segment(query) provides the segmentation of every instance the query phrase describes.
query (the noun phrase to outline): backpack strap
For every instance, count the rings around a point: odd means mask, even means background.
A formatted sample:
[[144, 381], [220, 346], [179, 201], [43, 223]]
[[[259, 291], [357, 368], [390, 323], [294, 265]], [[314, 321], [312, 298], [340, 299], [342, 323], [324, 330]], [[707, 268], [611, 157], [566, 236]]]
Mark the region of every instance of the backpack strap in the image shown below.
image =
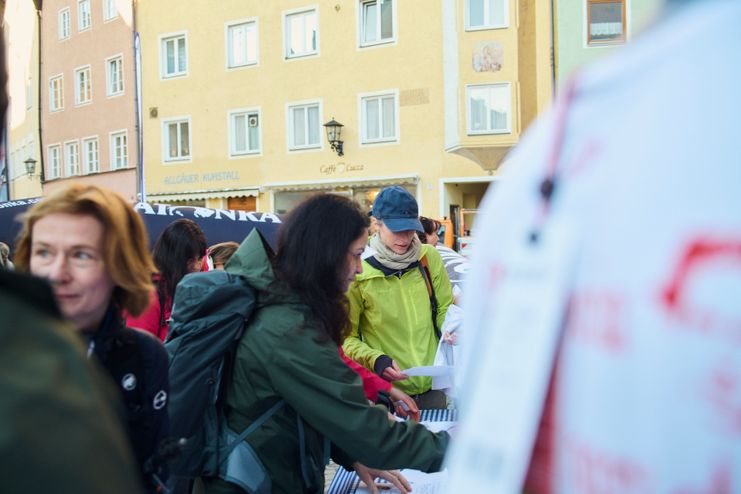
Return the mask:
[[427, 287], [428, 293], [430, 299], [433, 327], [438, 340], [441, 338], [441, 332], [438, 326], [437, 322], [438, 302], [435, 295], [427, 259], [424, 255], [419, 261], [418, 266]]
[[[315, 482], [311, 482], [310, 475], [306, 461], [305, 433], [304, 428], [303, 421], [300, 415], [296, 413], [298, 433], [300, 461], [302, 476], [306, 487], [310, 489], [315, 488]], [[323, 466], [325, 466], [329, 463], [331, 443], [325, 435], [323, 438]]]
[[259, 427], [286, 404], [284, 400], [280, 400], [260, 416], [241, 433], [237, 437], [232, 443], [228, 445], [225, 456], [226, 459], [236, 446], [246, 439], [246, 437]]

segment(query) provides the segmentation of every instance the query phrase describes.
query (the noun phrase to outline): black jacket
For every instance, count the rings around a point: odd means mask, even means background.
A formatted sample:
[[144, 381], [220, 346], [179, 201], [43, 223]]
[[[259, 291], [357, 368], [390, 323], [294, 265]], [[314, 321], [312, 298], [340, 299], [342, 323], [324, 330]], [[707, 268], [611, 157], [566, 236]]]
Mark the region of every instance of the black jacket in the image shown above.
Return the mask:
[[[89, 341], [88, 353], [93, 352], [111, 376], [120, 392], [126, 409], [126, 423], [128, 435], [135, 455], [144, 477], [151, 486], [151, 479], [149, 475], [157, 465], [152, 465], [152, 457], [158, 452], [158, 448], [169, 435], [169, 421], [167, 403], [169, 392], [168, 369], [168, 356], [161, 342], [149, 333], [125, 327], [120, 312], [112, 308], [107, 313], [101, 326]], [[160, 478], [165, 482], [164, 476], [160, 470]]]

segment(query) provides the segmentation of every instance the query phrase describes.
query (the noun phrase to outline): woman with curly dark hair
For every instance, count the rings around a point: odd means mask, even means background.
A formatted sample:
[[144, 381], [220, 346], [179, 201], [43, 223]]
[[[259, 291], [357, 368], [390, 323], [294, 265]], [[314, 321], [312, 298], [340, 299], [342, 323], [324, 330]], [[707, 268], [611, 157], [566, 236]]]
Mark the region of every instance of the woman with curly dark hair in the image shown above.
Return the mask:
[[[404, 468], [435, 471], [440, 469], [449, 438], [447, 433], [432, 433], [418, 423], [389, 421], [386, 408], [368, 405], [360, 379], [339, 357], [339, 347], [349, 330], [347, 289], [361, 269], [361, 256], [367, 242], [368, 218], [353, 201], [337, 195], [323, 194], [307, 199], [288, 215], [279, 232], [277, 252], [273, 255], [256, 231], [249, 235], [228, 263], [227, 272], [245, 277], [257, 291], [258, 305], [237, 347], [231, 380], [227, 386], [225, 409], [228, 426], [232, 431], [241, 432], [254, 423], [258, 425], [236, 449], [234, 454], [255, 456], [265, 476], [257, 492], [322, 493], [324, 481], [324, 468], [330, 455], [341, 465], [355, 469], [375, 493], [374, 476], [388, 478], [402, 493], [412, 489], [397, 471], [373, 470]], [[204, 478], [207, 494], [244, 492], [236, 472], [227, 472], [222, 478]], [[275, 411], [264, 423], [257, 421], [267, 410]]]

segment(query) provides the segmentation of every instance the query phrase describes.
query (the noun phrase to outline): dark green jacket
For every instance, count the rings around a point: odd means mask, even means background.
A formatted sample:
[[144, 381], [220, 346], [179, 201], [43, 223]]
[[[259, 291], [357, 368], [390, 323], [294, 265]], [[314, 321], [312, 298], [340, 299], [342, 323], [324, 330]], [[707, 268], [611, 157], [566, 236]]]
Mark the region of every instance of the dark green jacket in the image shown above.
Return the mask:
[[[436, 471], [440, 469], [448, 441], [447, 433], [433, 434], [417, 423], [390, 423], [384, 407], [370, 406], [364, 395], [360, 379], [340, 358], [337, 345], [333, 341], [320, 342], [320, 333], [308, 308], [295, 298], [277, 293], [270, 287], [275, 278], [263, 244], [257, 233], [252, 233], [243, 243], [227, 265], [227, 271], [244, 276], [258, 291], [258, 306], [237, 349], [233, 378], [227, 390], [227, 419], [231, 429], [239, 433], [277, 401], [284, 399], [287, 405], [247, 439], [264, 465], [272, 481], [273, 491], [286, 493], [323, 492], [324, 466], [322, 455], [325, 436], [331, 440], [334, 460], [348, 466], [354, 459], [374, 468], [391, 469], [408, 467], [425, 471]], [[306, 447], [314, 489], [307, 489], [301, 473], [297, 420], [297, 412], [305, 423]], [[228, 486], [218, 482], [207, 492], [229, 492]], [[235, 485], [230, 492], [240, 492]]]
[[33, 493], [86, 494], [91, 493], [130, 494], [143, 492], [133, 455], [121, 421], [122, 412], [117, 391], [105, 372], [93, 361], [87, 359], [79, 336], [67, 325], [62, 323], [49, 286], [40, 280], [0, 270], [0, 401], [0, 491], [4, 493]]

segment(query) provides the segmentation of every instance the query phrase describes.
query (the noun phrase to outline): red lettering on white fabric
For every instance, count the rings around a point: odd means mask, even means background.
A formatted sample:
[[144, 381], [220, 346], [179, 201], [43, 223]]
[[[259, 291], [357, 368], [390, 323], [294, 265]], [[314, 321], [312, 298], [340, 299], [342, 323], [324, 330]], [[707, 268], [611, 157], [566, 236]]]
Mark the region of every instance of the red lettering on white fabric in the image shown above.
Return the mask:
[[721, 433], [741, 436], [741, 370], [731, 363], [727, 363], [725, 366], [716, 368], [710, 375], [704, 384], [704, 388], [702, 392], [703, 398], [706, 399], [720, 421], [719, 425]]
[[662, 286], [659, 299], [661, 305], [669, 317], [681, 326], [707, 336], [719, 337], [741, 346], [741, 299], [735, 307], [714, 307], [711, 300], [698, 301], [693, 299], [691, 291], [694, 286], [698, 286], [702, 283], [712, 283], [722, 277], [733, 278], [741, 283], [741, 240], [721, 240], [706, 238], [700, 238], [689, 241], [667, 283]]
[[653, 483], [649, 469], [634, 459], [603, 451], [585, 441], [567, 437], [564, 441], [565, 460], [567, 465], [566, 473], [569, 485], [569, 492], [588, 494], [649, 494], [654, 492]]
[[485, 285], [485, 289], [488, 294], [491, 295], [503, 279], [505, 270], [502, 264], [497, 262], [498, 263], [493, 263], [488, 266], [488, 277]]
[[554, 446], [558, 437], [557, 421], [555, 416], [556, 384], [558, 372], [558, 359], [557, 359], [550, 381], [539, 426], [524, 485], [524, 492], [536, 494], [550, 494], [554, 491], [552, 487], [555, 455]]
[[732, 494], [732, 480], [731, 471], [727, 462], [719, 464], [712, 471], [708, 486], [699, 488], [687, 487], [683, 487], [673, 491], [671, 494]]
[[626, 302], [623, 296], [613, 291], [601, 290], [581, 290], [572, 294], [569, 306], [566, 327], [566, 333], [569, 338], [588, 344], [608, 353], [615, 354], [625, 352], [629, 344], [629, 338], [625, 326], [625, 320]]
[[568, 178], [573, 178], [581, 173], [598, 159], [603, 150], [603, 146], [595, 140], [589, 140], [565, 169], [565, 173]]

